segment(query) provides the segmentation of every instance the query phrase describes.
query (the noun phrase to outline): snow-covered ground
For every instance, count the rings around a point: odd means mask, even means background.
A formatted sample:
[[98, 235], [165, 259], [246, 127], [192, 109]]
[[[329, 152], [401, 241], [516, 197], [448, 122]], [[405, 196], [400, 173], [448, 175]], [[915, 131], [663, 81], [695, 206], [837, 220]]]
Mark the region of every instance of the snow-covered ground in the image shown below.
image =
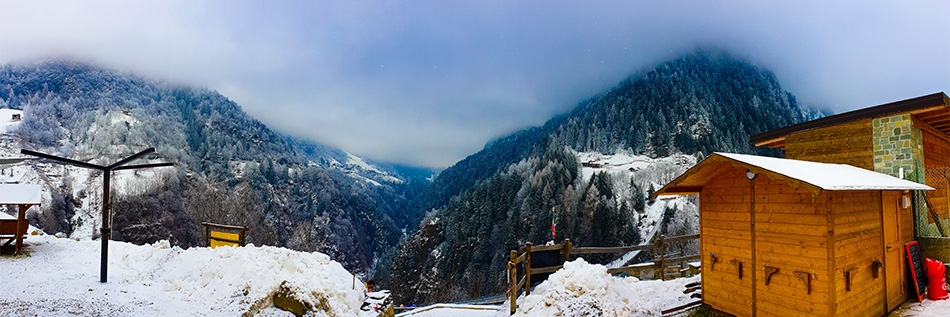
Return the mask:
[[69, 239], [40, 234], [28, 236], [24, 256], [0, 256], [0, 272], [4, 291], [0, 293], [0, 316], [41, 315], [94, 315], [113, 316], [148, 315], [171, 316], [234, 316], [243, 314], [286, 315], [290, 314], [273, 307], [272, 294], [283, 286], [299, 299], [321, 310], [316, 316], [358, 316], [365, 289], [341, 265], [323, 254], [302, 252], [273, 247], [233, 247], [179, 249], [163, 241], [150, 245], [138, 246], [121, 242], [110, 242], [108, 283], [99, 283], [100, 241]]
[[683, 278], [666, 281], [653, 280], [644, 282], [633, 277], [615, 277], [608, 274], [605, 266], [587, 263], [584, 259], [579, 259], [565, 263], [564, 268], [554, 273], [550, 277], [535, 288], [530, 296], [523, 296], [518, 299], [518, 309], [515, 316], [659, 316], [662, 310], [688, 303], [696, 300], [683, 293], [686, 284], [699, 281], [699, 277]]
[[20, 122], [20, 120], [13, 120], [13, 115], [18, 115], [22, 116], [23, 110], [18, 110], [6, 108], [2, 108], [0, 111], [0, 134], [8, 133], [16, 129]]
[[935, 301], [927, 299], [918, 303], [906, 303], [892, 313], [891, 316], [906, 316], [935, 317], [943, 317], [950, 316], [950, 300], [945, 300]]
[[436, 304], [434, 305], [418, 308], [413, 310], [398, 314], [397, 317], [492, 317], [497, 315], [501, 307], [492, 305], [473, 305], [451, 304]]
[[[577, 158], [582, 164], [581, 174], [585, 183], [596, 173], [606, 173], [612, 176], [614, 189], [617, 193], [618, 202], [628, 200], [632, 195], [631, 178], [643, 190], [652, 187], [657, 190], [697, 163], [696, 158], [690, 155], [676, 154], [667, 157], [655, 158], [639, 155], [620, 153], [610, 155], [597, 152], [576, 152]], [[677, 196], [658, 199], [652, 204], [647, 205], [643, 213], [635, 215], [640, 223], [640, 235], [645, 243], [649, 243], [660, 230], [664, 212], [668, 208], [676, 208], [680, 211], [677, 215], [679, 222], [687, 222], [691, 220], [698, 225], [698, 206], [686, 196]], [[641, 251], [630, 251], [606, 266], [613, 268], [624, 266], [638, 255]]]

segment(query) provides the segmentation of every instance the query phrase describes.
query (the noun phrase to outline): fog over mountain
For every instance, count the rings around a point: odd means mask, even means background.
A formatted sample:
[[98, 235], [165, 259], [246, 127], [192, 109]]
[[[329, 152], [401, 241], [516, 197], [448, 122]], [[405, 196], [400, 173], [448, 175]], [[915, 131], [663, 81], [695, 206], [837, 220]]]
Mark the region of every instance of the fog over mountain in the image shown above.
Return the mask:
[[726, 49], [770, 70], [802, 104], [839, 112], [950, 89], [950, 3], [943, 1], [790, 1], [786, 2], [602, 1], [587, 3], [564, 1], [480, 1], [467, 3], [362, 1], [350, 2], [161, 1], [148, 3], [107, 0], [78, 2], [10, 1], [0, 4], [0, 64], [64, 54], [113, 68], [131, 71], [155, 78], [215, 89], [241, 105], [246, 112], [278, 132], [336, 147], [369, 159], [444, 169], [479, 149], [488, 141], [543, 122], [634, 73], [701, 46]]

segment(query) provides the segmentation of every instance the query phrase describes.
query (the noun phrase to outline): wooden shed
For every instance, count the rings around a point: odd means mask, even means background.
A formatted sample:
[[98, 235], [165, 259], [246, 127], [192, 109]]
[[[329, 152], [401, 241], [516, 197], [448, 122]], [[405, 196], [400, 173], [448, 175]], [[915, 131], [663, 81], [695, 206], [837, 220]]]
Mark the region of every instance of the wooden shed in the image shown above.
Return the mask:
[[933, 190], [928, 186], [849, 165], [823, 163], [726, 153], [714, 153], [659, 190], [655, 195], [699, 194], [699, 202], [703, 302], [715, 309], [740, 316], [768, 315], [863, 316], [883, 315], [904, 301], [911, 289], [905, 284], [906, 265], [901, 255], [903, 244], [913, 239], [912, 215], [907, 190]]
[[[918, 227], [918, 236], [943, 235], [950, 236], [950, 171], [950, 98], [942, 92], [883, 104], [825, 117], [757, 134], [750, 137], [750, 142], [757, 146], [766, 146], [783, 150], [786, 158], [819, 162], [847, 164], [925, 184], [936, 189], [926, 195], [933, 208], [917, 206], [915, 215]], [[923, 205], [923, 201], [915, 200], [914, 204]]]

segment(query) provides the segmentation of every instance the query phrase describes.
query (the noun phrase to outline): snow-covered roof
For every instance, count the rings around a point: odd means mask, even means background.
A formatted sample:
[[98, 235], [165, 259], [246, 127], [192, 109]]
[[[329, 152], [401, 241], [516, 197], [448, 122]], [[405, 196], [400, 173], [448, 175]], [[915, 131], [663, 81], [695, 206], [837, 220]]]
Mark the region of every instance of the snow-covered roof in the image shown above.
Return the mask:
[[0, 204], [30, 204], [37, 205], [41, 204], [41, 198], [42, 188], [40, 185], [30, 184], [0, 184]]
[[845, 164], [834, 164], [740, 154], [716, 152], [711, 155], [657, 192], [657, 195], [668, 195], [695, 192], [696, 187], [700, 187], [711, 179], [715, 173], [701, 172], [701, 170], [718, 162], [730, 163], [734, 168], [745, 168], [754, 173], [770, 173], [779, 178], [785, 179], [792, 187], [805, 187], [816, 194], [823, 190], [839, 191], [844, 190], [934, 190], [929, 186]]

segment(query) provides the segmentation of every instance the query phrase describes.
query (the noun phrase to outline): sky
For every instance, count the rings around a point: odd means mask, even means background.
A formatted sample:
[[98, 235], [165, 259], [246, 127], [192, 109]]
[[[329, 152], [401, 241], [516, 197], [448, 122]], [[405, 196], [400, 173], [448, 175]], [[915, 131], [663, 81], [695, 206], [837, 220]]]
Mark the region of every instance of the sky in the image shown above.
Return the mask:
[[40, 60], [56, 56], [68, 56], [170, 82], [189, 84], [216, 90], [241, 105], [245, 111], [277, 131], [337, 147], [372, 160], [442, 169], [481, 149], [486, 142], [524, 128], [539, 125], [635, 73], [700, 47], [717, 47], [774, 72], [784, 88], [796, 95], [800, 103], [838, 113], [950, 89], [950, 1], [505, 1], [483, 0], [464, 3], [451, 1], [5, 1], [0, 2], [0, 63]]

